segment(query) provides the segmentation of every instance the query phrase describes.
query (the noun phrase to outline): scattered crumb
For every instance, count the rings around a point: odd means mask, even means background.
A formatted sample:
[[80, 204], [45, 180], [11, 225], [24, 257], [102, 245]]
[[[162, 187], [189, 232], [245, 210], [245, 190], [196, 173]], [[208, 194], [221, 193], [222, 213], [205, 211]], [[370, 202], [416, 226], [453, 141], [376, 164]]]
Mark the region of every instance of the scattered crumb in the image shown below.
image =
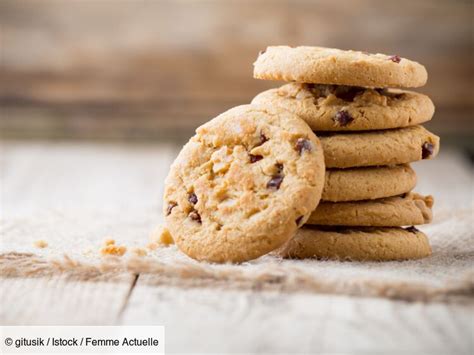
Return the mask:
[[131, 251], [136, 255], [141, 257], [147, 255], [147, 251], [145, 249], [141, 248], [137, 248], [139, 247], [135, 248]]
[[104, 243], [105, 245], [100, 251], [102, 255], [109, 255], [122, 256], [126, 253], [127, 249], [125, 246], [119, 246], [115, 245], [115, 240], [111, 239], [107, 239]]
[[108, 246], [103, 247], [100, 251], [102, 255], [111, 255], [122, 256], [126, 253], [127, 249], [125, 246], [108, 245]]
[[113, 245], [115, 244], [115, 240], [111, 238], [109, 238], [105, 240], [104, 243], [106, 245]]
[[151, 250], [153, 250], [161, 246], [168, 246], [174, 244], [174, 241], [169, 231], [166, 227], [160, 225], [155, 231], [153, 231], [150, 237], [150, 242], [147, 247]]
[[151, 243], [147, 244], [147, 249], [152, 250], [157, 250], [155, 249], [159, 248], [160, 245], [158, 243], [150, 242]]
[[38, 248], [42, 248], [41, 249], [48, 247], [48, 243], [46, 241], [42, 240], [38, 240], [34, 242], [34, 246]]

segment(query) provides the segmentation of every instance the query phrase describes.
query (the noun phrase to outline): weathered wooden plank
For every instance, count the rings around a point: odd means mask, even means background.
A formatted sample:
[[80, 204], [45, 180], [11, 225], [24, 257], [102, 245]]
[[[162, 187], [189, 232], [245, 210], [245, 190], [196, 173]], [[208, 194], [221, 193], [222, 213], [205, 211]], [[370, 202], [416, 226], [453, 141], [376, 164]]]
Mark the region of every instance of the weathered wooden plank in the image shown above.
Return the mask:
[[[0, 224], [2, 239], [0, 250], [34, 253], [39, 255], [61, 257], [64, 252], [73, 257], [99, 257], [99, 250], [107, 237], [130, 247], [147, 245], [150, 233], [160, 221], [162, 185], [175, 152], [174, 145], [164, 144], [131, 145], [90, 143], [10, 142], [3, 145], [0, 167], [1, 174], [0, 178], [3, 189], [2, 202], [3, 218]], [[47, 249], [34, 248], [34, 242], [41, 239], [48, 243]]]
[[14, 278], [0, 279], [0, 324], [5, 325], [111, 325], [115, 324], [125, 303], [134, 279], [133, 274], [128, 277], [124, 277], [122, 282], [74, 282], [61, 277], [24, 279]]
[[121, 319], [121, 324], [147, 324], [164, 325], [166, 329], [166, 347], [169, 352], [185, 352], [222, 353], [228, 352], [245, 353], [261, 352], [266, 353], [313, 353], [317, 352], [334, 353], [411, 353], [442, 354], [447, 353], [466, 354], [472, 349], [474, 325], [472, 321], [473, 311], [472, 306], [461, 306], [396, 302], [386, 300], [303, 294], [288, 294], [272, 292], [194, 289], [184, 290], [178, 288], [158, 286], [154, 287], [148, 286], [147, 276], [141, 275]]

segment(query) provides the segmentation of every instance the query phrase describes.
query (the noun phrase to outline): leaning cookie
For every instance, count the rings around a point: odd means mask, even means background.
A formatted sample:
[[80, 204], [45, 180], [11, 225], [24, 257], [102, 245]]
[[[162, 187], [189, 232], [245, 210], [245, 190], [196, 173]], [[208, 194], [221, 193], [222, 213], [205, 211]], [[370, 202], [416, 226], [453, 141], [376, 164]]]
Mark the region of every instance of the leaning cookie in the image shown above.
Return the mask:
[[432, 216], [433, 196], [423, 196], [416, 193], [408, 193], [400, 196], [372, 200], [349, 202], [320, 202], [317, 208], [311, 215], [306, 224], [315, 225], [338, 226], [353, 226], [394, 227], [426, 224], [431, 222]]
[[278, 250], [277, 254], [286, 258], [310, 258], [344, 260], [361, 261], [383, 261], [417, 259], [431, 255], [431, 249], [428, 239], [425, 234], [413, 227], [405, 228], [345, 228], [303, 227], [296, 233], [295, 237]]
[[272, 46], [260, 53], [254, 65], [254, 78], [259, 79], [293, 81], [308, 83], [344, 85], [370, 87], [421, 87], [427, 82], [427, 72], [424, 66], [418, 63], [396, 55], [372, 54], [364, 52], [320, 47], [314, 47], [302, 46], [298, 47], [278, 46]]
[[440, 138], [433, 134], [421, 126], [415, 126], [398, 129], [366, 132], [327, 133], [324, 135], [318, 134], [323, 146], [326, 167], [331, 168], [341, 168], [371, 166], [403, 164], [425, 159], [429, 159], [433, 158], [438, 154]]
[[335, 202], [344, 201], [351, 201], [370, 200], [400, 195], [409, 192], [415, 187], [417, 179], [415, 171], [407, 164], [402, 165], [379, 167], [344, 169], [330, 169], [326, 171], [326, 175], [324, 187], [322, 195], [322, 200]]
[[319, 202], [324, 182], [325, 170], [323, 152], [319, 140], [304, 121], [289, 112], [251, 105], [245, 105], [231, 109], [198, 128], [194, 137], [185, 145], [173, 164], [165, 183], [164, 210], [167, 225], [179, 249], [194, 259], [218, 262], [239, 262], [254, 259], [271, 251], [285, 243], [308, 218]]
[[280, 107], [297, 114], [308, 123], [311, 128], [316, 131], [351, 131], [387, 129], [411, 126], [429, 121], [434, 113], [434, 105], [428, 96], [416, 92], [393, 89], [370, 89], [354, 86], [319, 85], [315, 84], [290, 83], [278, 88], [265, 91], [259, 94], [253, 99], [252, 103], [275, 107]]

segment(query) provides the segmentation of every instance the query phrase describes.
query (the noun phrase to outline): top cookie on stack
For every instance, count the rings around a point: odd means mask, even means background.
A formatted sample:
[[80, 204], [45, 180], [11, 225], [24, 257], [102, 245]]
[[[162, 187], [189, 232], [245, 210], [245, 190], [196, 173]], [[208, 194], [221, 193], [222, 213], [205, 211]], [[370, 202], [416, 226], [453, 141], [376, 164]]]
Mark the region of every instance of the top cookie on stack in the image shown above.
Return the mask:
[[420, 87], [426, 84], [427, 78], [427, 72], [424, 66], [416, 62], [395, 55], [373, 54], [357, 51], [348, 51], [330, 48], [299, 46], [301, 47], [273, 46], [261, 52], [257, 60], [254, 64], [254, 77], [258, 79], [293, 81], [308, 83], [343, 85], [369, 87]]

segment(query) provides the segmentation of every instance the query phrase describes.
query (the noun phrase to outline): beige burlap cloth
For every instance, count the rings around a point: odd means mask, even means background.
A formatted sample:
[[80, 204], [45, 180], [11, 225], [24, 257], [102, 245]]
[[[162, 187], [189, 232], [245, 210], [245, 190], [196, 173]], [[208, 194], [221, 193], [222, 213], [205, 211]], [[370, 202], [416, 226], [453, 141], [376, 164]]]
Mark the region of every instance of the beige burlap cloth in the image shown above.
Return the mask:
[[62, 274], [75, 280], [95, 280], [119, 282], [124, 274], [152, 275], [148, 282], [186, 287], [216, 287], [240, 289], [245, 288], [276, 290], [288, 292], [313, 292], [383, 297], [407, 300], [442, 301], [447, 300], [472, 300], [474, 293], [474, 274], [473, 270], [474, 246], [471, 228], [472, 210], [459, 210], [450, 215], [438, 218], [438, 222], [423, 229], [430, 237], [433, 249], [433, 256], [421, 260], [378, 263], [344, 262], [313, 260], [285, 260], [270, 256], [266, 256], [254, 261], [238, 265], [220, 265], [197, 262], [184, 256], [175, 246], [159, 248], [149, 252], [146, 256], [133, 255], [132, 247], [123, 257], [101, 257], [99, 253], [100, 245], [96, 243], [96, 248], [86, 249], [79, 253], [79, 249], [71, 249], [68, 254], [67, 249], [55, 246], [49, 237], [48, 247], [39, 251], [17, 251], [23, 249], [30, 249], [19, 245], [16, 251], [4, 251], [0, 256], [0, 272], [3, 277], [41, 277]]

